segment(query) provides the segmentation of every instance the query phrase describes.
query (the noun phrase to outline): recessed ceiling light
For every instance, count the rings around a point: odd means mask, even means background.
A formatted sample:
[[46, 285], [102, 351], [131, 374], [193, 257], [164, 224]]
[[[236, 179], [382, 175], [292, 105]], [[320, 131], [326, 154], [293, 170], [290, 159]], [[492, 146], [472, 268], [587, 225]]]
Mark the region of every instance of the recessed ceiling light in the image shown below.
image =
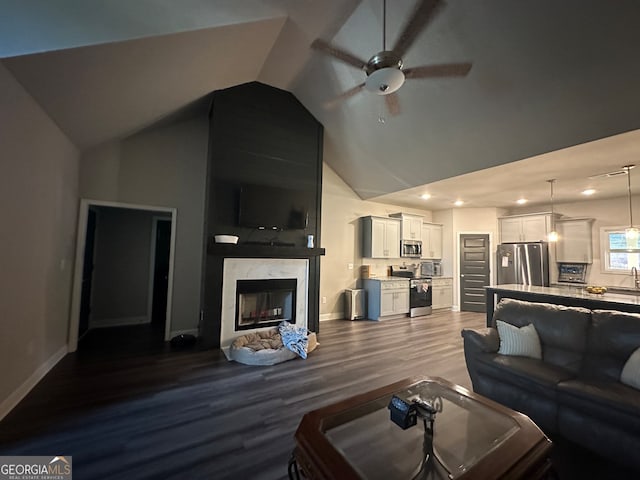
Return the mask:
[[596, 193], [596, 190], [594, 189], [587, 189], [581, 192], [584, 195], [588, 196], [592, 195]]
[[462, 206], [464, 203], [464, 201], [460, 200], [458, 200], [454, 202], [454, 205], [457, 206]]
[[431, 198], [431, 195], [427, 193], [425, 193], [420, 196], [423, 200], [427, 200]]
[[522, 205], [526, 203], [527, 203], [528, 200], [524, 198], [521, 198], [516, 201], [517, 204]]

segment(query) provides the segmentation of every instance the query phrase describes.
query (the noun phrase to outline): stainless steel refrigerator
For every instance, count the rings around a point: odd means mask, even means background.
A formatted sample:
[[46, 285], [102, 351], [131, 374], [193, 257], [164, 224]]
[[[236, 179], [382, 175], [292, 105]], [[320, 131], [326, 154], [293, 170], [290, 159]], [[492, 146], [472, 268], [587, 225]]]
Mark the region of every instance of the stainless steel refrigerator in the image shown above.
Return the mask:
[[535, 243], [508, 243], [498, 245], [497, 254], [497, 284], [513, 284], [549, 286], [549, 272], [548, 249], [547, 243], [541, 242]]

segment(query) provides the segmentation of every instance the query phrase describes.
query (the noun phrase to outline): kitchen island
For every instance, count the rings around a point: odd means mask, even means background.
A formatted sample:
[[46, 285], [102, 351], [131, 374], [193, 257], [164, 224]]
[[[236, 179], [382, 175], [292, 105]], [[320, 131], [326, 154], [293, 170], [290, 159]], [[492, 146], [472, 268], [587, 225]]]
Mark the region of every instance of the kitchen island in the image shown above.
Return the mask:
[[582, 286], [556, 286], [548, 287], [512, 284], [503, 284], [505, 285], [486, 286], [486, 325], [491, 327], [495, 305], [503, 298], [509, 298], [533, 302], [582, 307], [590, 309], [596, 309], [615, 310], [633, 313], [640, 313], [640, 291], [635, 294], [624, 294], [616, 293], [594, 294], [587, 293]]

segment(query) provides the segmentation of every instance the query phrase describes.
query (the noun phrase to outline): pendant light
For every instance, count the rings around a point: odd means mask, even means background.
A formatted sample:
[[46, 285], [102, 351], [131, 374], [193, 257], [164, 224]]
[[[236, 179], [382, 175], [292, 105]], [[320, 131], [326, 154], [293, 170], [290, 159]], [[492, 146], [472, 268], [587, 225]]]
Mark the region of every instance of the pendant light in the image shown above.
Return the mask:
[[551, 218], [550, 227], [551, 231], [548, 233], [547, 240], [550, 242], [557, 242], [558, 238], [558, 234], [555, 228], [554, 201], [554, 188], [555, 178], [550, 180], [546, 180], [550, 183], [550, 192], [551, 214]]
[[635, 167], [635, 165], [627, 165], [623, 167], [627, 174], [627, 179], [629, 211], [629, 227], [625, 229], [625, 236], [627, 240], [635, 240], [639, 237], [639, 232], [638, 228], [634, 227], [633, 222], [632, 205], [631, 188], [630, 173], [631, 169]]

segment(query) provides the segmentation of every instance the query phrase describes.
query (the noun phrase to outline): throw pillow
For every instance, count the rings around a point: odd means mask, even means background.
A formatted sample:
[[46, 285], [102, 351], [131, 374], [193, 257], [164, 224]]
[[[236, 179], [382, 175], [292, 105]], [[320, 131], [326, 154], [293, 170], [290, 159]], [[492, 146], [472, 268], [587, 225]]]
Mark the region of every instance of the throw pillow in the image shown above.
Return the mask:
[[640, 390], [640, 348], [637, 348], [631, 355], [625, 364], [622, 371], [620, 379], [621, 382], [627, 385]]
[[538, 359], [542, 359], [540, 339], [532, 323], [520, 328], [502, 321], [496, 322], [498, 332], [500, 339], [500, 345], [498, 353], [506, 355], [521, 356], [529, 357]]

